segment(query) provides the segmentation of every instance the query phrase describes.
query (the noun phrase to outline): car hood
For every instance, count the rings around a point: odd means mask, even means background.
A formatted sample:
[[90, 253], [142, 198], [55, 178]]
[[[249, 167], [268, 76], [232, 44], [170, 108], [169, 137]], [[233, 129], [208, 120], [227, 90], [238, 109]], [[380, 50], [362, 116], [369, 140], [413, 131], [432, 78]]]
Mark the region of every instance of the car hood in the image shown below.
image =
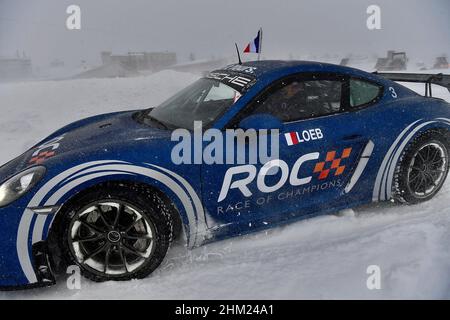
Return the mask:
[[62, 137], [58, 151], [63, 152], [70, 150], [79, 149], [100, 145], [105, 146], [120, 143], [124, 143], [138, 139], [162, 139], [170, 137], [170, 131], [164, 130], [141, 123], [136, 120], [137, 111], [128, 111], [96, 116], [79, 121], [69, 125], [59, 130], [37, 145], [37, 147], [55, 138]]
[[29, 150], [20, 156], [4, 165], [0, 169], [0, 182], [19, 171], [31, 166], [40, 164], [38, 157], [37, 161], [33, 161], [37, 155], [47, 155], [46, 151], [55, 153], [50, 156], [54, 158], [69, 152], [74, 153], [78, 152], [82, 153], [86, 151], [100, 148], [105, 149], [120, 145], [132, 147], [133, 141], [146, 140], [151, 140], [170, 139], [170, 131], [154, 127], [139, 122], [134, 118], [138, 111], [126, 111], [100, 115], [84, 119], [65, 126], [37, 144]]

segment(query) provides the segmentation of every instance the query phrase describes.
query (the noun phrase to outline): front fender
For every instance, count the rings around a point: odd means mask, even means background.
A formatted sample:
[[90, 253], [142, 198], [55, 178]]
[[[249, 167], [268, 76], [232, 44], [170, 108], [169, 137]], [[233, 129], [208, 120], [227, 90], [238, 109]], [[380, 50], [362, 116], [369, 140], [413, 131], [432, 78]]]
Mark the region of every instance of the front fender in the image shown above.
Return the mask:
[[[32, 220], [36, 218], [32, 214], [24, 212], [24, 208], [16, 206], [9, 206], [5, 208], [0, 208], [0, 241], [2, 245], [0, 247], [0, 290], [12, 290], [16, 289], [38, 287], [51, 285], [55, 283], [53, 276], [50, 271], [50, 267], [48, 263], [45, 246], [42, 242], [33, 244], [29, 235], [29, 230], [24, 230], [21, 226], [22, 219], [25, 215]], [[21, 243], [21, 234], [27, 234], [25, 243]], [[28, 266], [22, 263], [27, 260], [31, 262]]]
[[[188, 180], [175, 172], [159, 165], [147, 163], [135, 163], [117, 160], [97, 160], [76, 165], [56, 174], [49, 173], [49, 177], [42, 183], [29, 195], [20, 201], [21, 205], [17, 207], [9, 206], [0, 210], [1, 233], [0, 238], [3, 246], [0, 250], [1, 261], [0, 268], [1, 272], [0, 287], [46, 285], [36, 270], [38, 266], [32, 250], [46, 240], [53, 221], [58, 212], [54, 212], [79, 192], [105, 181], [130, 181], [144, 183], [161, 191], [172, 201], [179, 211], [185, 228], [188, 245], [190, 247], [198, 246], [208, 237], [208, 233], [203, 205], [197, 191]], [[195, 166], [191, 166], [192, 170], [200, 170]]]

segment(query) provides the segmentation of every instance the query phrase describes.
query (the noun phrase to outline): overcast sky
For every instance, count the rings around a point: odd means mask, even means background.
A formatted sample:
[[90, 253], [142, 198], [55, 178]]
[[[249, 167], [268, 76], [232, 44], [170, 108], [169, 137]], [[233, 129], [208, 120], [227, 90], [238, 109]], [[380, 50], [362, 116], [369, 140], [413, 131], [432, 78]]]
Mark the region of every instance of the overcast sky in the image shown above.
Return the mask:
[[[290, 54], [295, 57], [311, 54], [322, 55], [326, 53], [346, 54], [352, 52], [363, 54], [384, 54], [387, 49], [406, 50], [410, 56], [425, 60], [444, 53], [450, 54], [450, 0], [442, 0], [250, 0], [70, 0], [0, 0], [0, 56], [12, 56], [18, 50], [31, 56], [35, 65], [48, 65], [55, 57], [74, 65], [84, 59], [93, 64], [100, 62], [99, 51], [106, 50], [121, 53], [131, 51], [176, 51], [181, 61], [186, 60], [190, 52], [194, 52], [197, 58], [205, 58], [234, 55], [234, 41], [242, 47], [255, 36], [259, 26], [264, 27], [264, 53], [266, 57], [288, 58]], [[82, 14], [81, 31], [70, 31], [66, 29], [66, 7], [71, 4], [80, 5]], [[366, 10], [370, 4], [378, 4], [381, 8], [382, 30], [369, 31], [366, 26], [367, 15]]]

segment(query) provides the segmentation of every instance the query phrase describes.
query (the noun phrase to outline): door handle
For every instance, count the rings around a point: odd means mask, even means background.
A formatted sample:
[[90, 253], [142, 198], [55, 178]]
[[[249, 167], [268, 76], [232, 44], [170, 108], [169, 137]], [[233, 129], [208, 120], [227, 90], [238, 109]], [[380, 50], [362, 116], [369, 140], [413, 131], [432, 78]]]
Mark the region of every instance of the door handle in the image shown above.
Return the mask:
[[364, 137], [362, 135], [358, 134], [354, 134], [352, 135], [344, 136], [342, 140], [345, 141], [351, 141], [360, 140]]

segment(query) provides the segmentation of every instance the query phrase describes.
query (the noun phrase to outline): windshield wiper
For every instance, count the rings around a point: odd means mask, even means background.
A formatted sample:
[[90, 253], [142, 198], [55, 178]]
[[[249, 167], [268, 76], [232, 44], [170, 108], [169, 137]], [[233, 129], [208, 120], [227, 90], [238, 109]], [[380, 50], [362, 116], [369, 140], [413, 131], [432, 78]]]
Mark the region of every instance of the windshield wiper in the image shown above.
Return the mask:
[[151, 114], [147, 113], [144, 115], [144, 119], [147, 119], [151, 121], [156, 123], [161, 126], [165, 129], [169, 129], [169, 126], [163, 122], [150, 115]]

